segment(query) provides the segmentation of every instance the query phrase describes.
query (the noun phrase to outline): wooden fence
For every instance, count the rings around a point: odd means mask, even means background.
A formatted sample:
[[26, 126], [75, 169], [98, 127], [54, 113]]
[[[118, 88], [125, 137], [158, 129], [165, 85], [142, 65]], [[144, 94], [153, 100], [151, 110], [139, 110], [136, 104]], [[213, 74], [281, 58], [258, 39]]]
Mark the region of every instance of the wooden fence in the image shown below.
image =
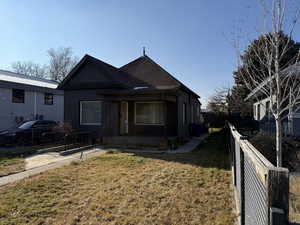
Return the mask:
[[276, 167], [270, 162], [248, 141], [246, 137], [239, 134], [235, 127], [230, 124], [228, 124], [230, 132], [230, 146], [233, 175], [233, 181], [235, 192], [235, 196], [237, 204], [237, 209], [240, 213], [239, 222], [240, 225], [288, 225], [289, 205], [289, 172], [287, 168]]

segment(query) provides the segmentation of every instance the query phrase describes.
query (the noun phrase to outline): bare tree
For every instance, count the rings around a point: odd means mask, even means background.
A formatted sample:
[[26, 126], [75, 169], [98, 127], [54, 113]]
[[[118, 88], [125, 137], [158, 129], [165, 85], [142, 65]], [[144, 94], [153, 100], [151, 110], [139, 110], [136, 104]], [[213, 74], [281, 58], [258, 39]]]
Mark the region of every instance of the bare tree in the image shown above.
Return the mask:
[[48, 54], [50, 58], [49, 67], [49, 72], [51, 79], [61, 82], [65, 77], [77, 63], [79, 61], [78, 60], [75, 56], [74, 58], [72, 50], [70, 47], [66, 48], [62, 48], [54, 49], [53, 48], [48, 50]]
[[209, 97], [208, 103], [208, 107], [211, 111], [216, 112], [221, 112], [226, 113], [228, 112], [228, 108], [227, 99], [229, 92], [229, 88], [224, 87], [215, 89], [214, 94]]
[[[299, 16], [299, 10], [295, 10], [295, 13], [291, 19], [287, 15], [287, 0], [272, 0], [272, 5], [268, 4], [270, 1], [260, 0], [264, 10], [264, 16], [266, 28], [262, 34], [263, 42], [253, 42], [253, 52], [256, 56], [254, 61], [250, 56], [245, 63], [245, 60], [243, 63], [244, 68], [243, 73], [244, 82], [250, 90], [256, 90], [263, 94], [265, 98], [268, 98], [270, 102], [270, 110], [274, 117], [276, 125], [276, 154], [277, 166], [282, 166], [282, 123], [284, 119], [286, 119], [291, 112], [295, 112], [299, 109], [300, 103], [300, 83], [298, 67], [300, 65], [289, 66], [298, 61], [299, 53], [296, 55], [296, 59], [289, 60], [282, 65], [282, 62], [285, 60], [289, 50], [292, 35]], [[284, 30], [290, 37], [286, 39], [279, 38]], [[241, 50], [240, 52], [238, 62], [240, 68]], [[260, 67], [256, 66], [259, 61]], [[263, 52], [264, 59], [261, 57]]]
[[17, 73], [40, 78], [46, 78], [47, 76], [47, 66], [45, 65], [42, 66], [38, 64], [34, 63], [30, 61], [24, 62], [18, 61], [11, 64], [12, 71]]

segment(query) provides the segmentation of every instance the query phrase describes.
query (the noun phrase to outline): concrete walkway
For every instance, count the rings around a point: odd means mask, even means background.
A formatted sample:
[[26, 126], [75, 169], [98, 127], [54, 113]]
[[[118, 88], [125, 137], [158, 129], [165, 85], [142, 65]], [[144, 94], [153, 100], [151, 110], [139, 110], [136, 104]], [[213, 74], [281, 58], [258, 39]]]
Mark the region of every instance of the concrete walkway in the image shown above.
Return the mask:
[[205, 134], [199, 137], [194, 137], [187, 143], [174, 150], [154, 150], [150, 149], [146, 150], [134, 149], [122, 149], [126, 152], [137, 153], [165, 153], [169, 154], [182, 153], [187, 153], [192, 151], [205, 139], [209, 136], [209, 134]]
[[167, 154], [168, 153], [172, 153], [170, 154], [177, 153], [185, 153], [193, 151], [201, 142], [209, 136], [209, 134], [205, 134], [199, 137], [194, 137], [187, 143], [175, 150], [168, 150]]
[[73, 154], [66, 156], [60, 156], [56, 153], [48, 153], [32, 156], [25, 159], [26, 165], [26, 170], [22, 172], [10, 175], [3, 177], [0, 178], [0, 186], [3, 186], [13, 182], [15, 182], [25, 178], [39, 174], [48, 170], [58, 168], [63, 166], [68, 165], [73, 161], [78, 161], [98, 156], [105, 153], [107, 151], [100, 149], [102, 148], [94, 148], [90, 150], [88, 150], [83, 152], [83, 154], [82, 158], [80, 158], [81, 154], [81, 152]]

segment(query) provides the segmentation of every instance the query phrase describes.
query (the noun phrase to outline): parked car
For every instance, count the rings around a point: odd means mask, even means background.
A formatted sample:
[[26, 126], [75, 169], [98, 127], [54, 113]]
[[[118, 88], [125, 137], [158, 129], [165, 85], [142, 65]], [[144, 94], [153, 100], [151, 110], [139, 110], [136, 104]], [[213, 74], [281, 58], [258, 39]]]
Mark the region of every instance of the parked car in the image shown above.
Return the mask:
[[45, 135], [50, 134], [55, 126], [58, 124], [54, 121], [48, 120], [35, 120], [33, 121], [29, 121], [22, 124], [16, 128], [5, 130], [0, 131], [0, 145], [15, 144], [20, 144], [39, 143], [43, 141], [43, 139], [46, 139]]

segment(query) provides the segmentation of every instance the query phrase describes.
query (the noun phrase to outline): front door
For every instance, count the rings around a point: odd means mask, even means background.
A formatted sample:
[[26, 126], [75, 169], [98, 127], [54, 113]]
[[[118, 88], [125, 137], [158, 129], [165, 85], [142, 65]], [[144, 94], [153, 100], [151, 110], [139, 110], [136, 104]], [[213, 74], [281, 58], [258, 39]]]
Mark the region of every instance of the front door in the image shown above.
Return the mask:
[[125, 135], [128, 134], [128, 103], [127, 101], [123, 101], [121, 102], [120, 111], [120, 133], [121, 135]]

